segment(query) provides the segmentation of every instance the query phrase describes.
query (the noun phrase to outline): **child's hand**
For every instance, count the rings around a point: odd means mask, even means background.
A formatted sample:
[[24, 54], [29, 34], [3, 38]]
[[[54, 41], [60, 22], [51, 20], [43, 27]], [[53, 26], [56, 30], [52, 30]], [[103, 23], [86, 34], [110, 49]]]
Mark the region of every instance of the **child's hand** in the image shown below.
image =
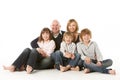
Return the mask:
[[86, 57], [85, 60], [86, 63], [89, 64], [91, 63], [91, 59], [88, 57]]
[[71, 59], [74, 59], [75, 57], [75, 55], [73, 54], [71, 54]]
[[101, 66], [103, 64], [99, 61], [95, 64], [97, 64], [97, 66]]
[[36, 49], [39, 53], [40, 54], [44, 57], [47, 57], [47, 54], [42, 50], [44, 49], [38, 48]]
[[66, 52], [64, 56], [67, 58], [71, 58], [71, 54], [67, 52]]

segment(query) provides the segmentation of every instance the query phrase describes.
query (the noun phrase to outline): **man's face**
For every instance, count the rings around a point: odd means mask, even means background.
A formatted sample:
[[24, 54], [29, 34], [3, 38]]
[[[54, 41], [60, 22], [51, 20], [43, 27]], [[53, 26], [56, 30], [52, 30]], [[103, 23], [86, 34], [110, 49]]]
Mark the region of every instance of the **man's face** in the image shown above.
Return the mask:
[[56, 20], [55, 19], [52, 23], [51, 28], [53, 33], [55, 34], [59, 33], [60, 27], [60, 25], [58, 21]]

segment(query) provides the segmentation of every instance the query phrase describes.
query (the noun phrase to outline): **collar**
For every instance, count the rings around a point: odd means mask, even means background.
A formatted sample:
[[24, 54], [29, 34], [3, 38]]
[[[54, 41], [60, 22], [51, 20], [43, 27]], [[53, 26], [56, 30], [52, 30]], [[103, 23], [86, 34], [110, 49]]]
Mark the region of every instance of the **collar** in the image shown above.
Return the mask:
[[62, 31], [60, 30], [58, 34], [53, 35], [54, 38], [58, 37], [59, 34], [62, 35]]

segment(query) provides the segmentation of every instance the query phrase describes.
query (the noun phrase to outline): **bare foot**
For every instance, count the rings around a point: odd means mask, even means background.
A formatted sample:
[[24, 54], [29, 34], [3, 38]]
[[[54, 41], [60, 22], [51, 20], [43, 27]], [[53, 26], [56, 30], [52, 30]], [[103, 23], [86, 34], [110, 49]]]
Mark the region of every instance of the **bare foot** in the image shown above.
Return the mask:
[[4, 70], [8, 70], [12, 72], [16, 71], [15, 70], [15, 66], [12, 65], [8, 67], [4, 66], [3, 65]]
[[116, 71], [114, 70], [109, 70], [109, 74], [116, 75]]
[[30, 74], [32, 72], [33, 68], [30, 66], [28, 64], [26, 68], [27, 74]]
[[60, 71], [64, 72], [69, 70], [70, 69], [70, 65], [66, 66], [67, 67], [60, 66]]
[[20, 68], [20, 71], [24, 71], [25, 69], [24, 65], [23, 64]]
[[64, 72], [65, 67], [64, 67], [60, 65], [60, 71]]
[[76, 67], [72, 67], [71, 70], [74, 71], [79, 71], [80, 69], [77, 65]]
[[84, 73], [89, 73], [91, 71], [87, 68], [85, 68], [84, 71]]

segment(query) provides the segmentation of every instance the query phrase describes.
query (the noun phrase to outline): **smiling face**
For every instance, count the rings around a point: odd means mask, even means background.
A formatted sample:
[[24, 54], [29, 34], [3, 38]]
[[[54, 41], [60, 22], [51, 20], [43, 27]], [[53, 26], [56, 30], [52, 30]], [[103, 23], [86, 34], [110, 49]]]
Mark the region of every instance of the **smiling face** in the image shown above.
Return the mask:
[[68, 28], [71, 33], [74, 33], [76, 30], [76, 24], [77, 23], [73, 22], [69, 24]]
[[45, 31], [42, 35], [43, 40], [46, 41], [50, 40], [50, 34], [46, 32]]
[[78, 30], [78, 24], [76, 20], [74, 19], [70, 19], [67, 24], [67, 31], [71, 33], [76, 33]]
[[53, 20], [51, 27], [53, 34], [55, 34], [59, 33], [60, 29], [60, 25], [58, 21], [57, 20]]
[[66, 41], [64, 42], [68, 44], [72, 43], [74, 36], [69, 32], [65, 32], [63, 36], [63, 41]]
[[89, 43], [89, 42], [91, 38], [92, 37], [88, 34], [86, 34], [82, 36], [82, 38], [83, 42], [88, 43]]
[[70, 36], [66, 35], [65, 38], [64, 38], [66, 43], [69, 44], [72, 42], [73, 38]]
[[91, 36], [91, 31], [89, 29], [85, 28], [86, 29], [81, 30], [80, 37], [83, 42], [88, 43], [90, 41], [92, 34]]
[[40, 34], [39, 38], [39, 42], [44, 41], [52, 40], [52, 35], [50, 29], [45, 27], [45, 29], [44, 27]]

